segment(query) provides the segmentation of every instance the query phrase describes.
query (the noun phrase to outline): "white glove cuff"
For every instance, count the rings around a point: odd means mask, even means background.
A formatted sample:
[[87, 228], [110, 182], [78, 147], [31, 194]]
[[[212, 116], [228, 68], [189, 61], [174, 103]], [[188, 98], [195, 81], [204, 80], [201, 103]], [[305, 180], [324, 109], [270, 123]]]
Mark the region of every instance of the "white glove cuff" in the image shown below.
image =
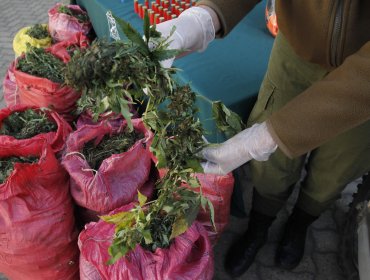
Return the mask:
[[[196, 42], [193, 46], [189, 46], [190, 49], [194, 51], [204, 51], [207, 47], [210, 42], [214, 40], [215, 36], [215, 29], [213, 23], [212, 18], [208, 11], [202, 8], [198, 7], [193, 7], [186, 10], [180, 14], [179, 19], [184, 19], [187, 17], [196, 20], [198, 25], [201, 29], [202, 39]], [[178, 33], [177, 35], [184, 41], [184, 38]]]
[[276, 150], [278, 146], [274, 140], [273, 139], [267, 128], [267, 126], [265, 122], [262, 123], [253, 125], [250, 129], [256, 130], [253, 132], [253, 136], [256, 142], [259, 142], [259, 145], [254, 145], [259, 148], [257, 149], [251, 149], [249, 152], [252, 158], [258, 161], [264, 161], [268, 160], [269, 156]]

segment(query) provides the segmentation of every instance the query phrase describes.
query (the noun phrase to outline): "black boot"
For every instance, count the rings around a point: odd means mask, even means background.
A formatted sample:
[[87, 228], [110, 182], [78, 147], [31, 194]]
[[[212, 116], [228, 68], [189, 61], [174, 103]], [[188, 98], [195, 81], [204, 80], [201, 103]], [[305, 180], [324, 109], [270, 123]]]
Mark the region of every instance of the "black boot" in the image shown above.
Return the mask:
[[283, 238], [278, 247], [276, 257], [276, 264], [280, 267], [286, 269], [292, 269], [296, 267], [300, 262], [302, 258], [304, 253], [305, 241], [306, 237], [307, 229], [311, 223], [317, 219], [317, 217], [311, 215], [296, 207], [293, 211], [292, 215], [290, 216], [286, 225], [284, 233]]
[[228, 252], [226, 256], [225, 265], [225, 270], [230, 276], [235, 277], [242, 275], [250, 266], [253, 262], [256, 255], [259, 249], [265, 244], [267, 237], [268, 229], [273, 221], [275, 217], [270, 217], [252, 210], [251, 213], [248, 229], [245, 234], [241, 237], [230, 247]]

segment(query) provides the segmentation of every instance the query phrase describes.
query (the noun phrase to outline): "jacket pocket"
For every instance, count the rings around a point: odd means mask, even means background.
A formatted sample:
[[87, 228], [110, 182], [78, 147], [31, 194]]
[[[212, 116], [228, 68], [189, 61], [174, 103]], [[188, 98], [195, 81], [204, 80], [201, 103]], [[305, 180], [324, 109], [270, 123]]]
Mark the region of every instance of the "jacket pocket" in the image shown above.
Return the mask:
[[274, 105], [274, 94], [276, 90], [276, 87], [266, 75], [261, 85], [257, 99], [257, 100], [249, 117], [248, 122], [248, 126], [254, 124], [252, 123], [260, 122], [264, 121], [267, 117], [269, 117], [273, 111]]

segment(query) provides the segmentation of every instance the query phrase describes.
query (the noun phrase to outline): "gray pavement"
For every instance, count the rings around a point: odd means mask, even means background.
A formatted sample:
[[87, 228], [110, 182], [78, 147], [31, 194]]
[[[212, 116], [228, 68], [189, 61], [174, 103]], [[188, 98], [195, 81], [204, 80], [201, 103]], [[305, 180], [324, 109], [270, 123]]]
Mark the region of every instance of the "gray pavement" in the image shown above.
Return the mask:
[[[282, 270], [274, 266], [273, 260], [276, 247], [281, 234], [283, 225], [287, 218], [295, 198], [297, 190], [292, 196], [286, 208], [282, 210], [272, 227], [269, 233], [269, 239], [267, 243], [259, 252], [254, 263], [248, 271], [238, 279], [261, 280], [291, 280], [295, 279], [306, 280], [345, 280], [337, 262], [338, 254], [338, 245], [341, 227], [344, 221], [348, 203], [350, 202], [356, 183], [354, 182], [343, 191], [342, 196], [331, 208], [321, 215], [319, 219], [313, 223], [309, 230], [305, 250], [305, 255], [300, 265], [292, 271], [288, 271]], [[12, 41], [15, 34], [20, 28], [34, 24], [47, 22], [47, 11], [57, 1], [47, 0], [35, 1], [13, 0], [0, 0], [0, 76], [2, 81], [9, 63], [14, 59], [14, 53], [12, 47]], [[224, 280], [231, 279], [223, 272], [223, 263], [225, 253], [232, 240], [242, 233], [246, 227], [248, 219], [240, 219], [231, 217], [229, 226], [222, 236], [215, 248], [215, 280]], [[245, 202], [249, 208], [251, 195], [250, 184], [246, 184], [248, 185], [244, 194]], [[6, 279], [0, 273], [0, 280]], [[0, 104], [4, 106], [1, 96]]]

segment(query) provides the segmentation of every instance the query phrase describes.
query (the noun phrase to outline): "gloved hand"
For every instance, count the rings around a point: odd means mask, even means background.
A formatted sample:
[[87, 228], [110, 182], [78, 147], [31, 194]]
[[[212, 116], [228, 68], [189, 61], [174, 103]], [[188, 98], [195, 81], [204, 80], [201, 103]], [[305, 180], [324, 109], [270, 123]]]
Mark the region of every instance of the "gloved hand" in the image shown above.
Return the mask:
[[[212, 17], [208, 9], [197, 7], [191, 7], [180, 14], [180, 17], [159, 24], [155, 27], [157, 31], [161, 32], [163, 38], [168, 37], [171, 33], [173, 27], [175, 27], [175, 31], [169, 39], [170, 44], [168, 49], [181, 49], [187, 51], [202, 51], [206, 49], [208, 45], [215, 37], [215, 30]], [[167, 68], [171, 67], [175, 57], [161, 62], [162, 66]]]
[[211, 173], [220, 175], [224, 175], [237, 168], [252, 159], [260, 161], [266, 161], [273, 152], [277, 149], [277, 145], [270, 135], [265, 122], [259, 124], [255, 124], [251, 127], [242, 131], [228, 140], [221, 144], [213, 145], [204, 148], [200, 153], [207, 161], [202, 164], [205, 173]]

